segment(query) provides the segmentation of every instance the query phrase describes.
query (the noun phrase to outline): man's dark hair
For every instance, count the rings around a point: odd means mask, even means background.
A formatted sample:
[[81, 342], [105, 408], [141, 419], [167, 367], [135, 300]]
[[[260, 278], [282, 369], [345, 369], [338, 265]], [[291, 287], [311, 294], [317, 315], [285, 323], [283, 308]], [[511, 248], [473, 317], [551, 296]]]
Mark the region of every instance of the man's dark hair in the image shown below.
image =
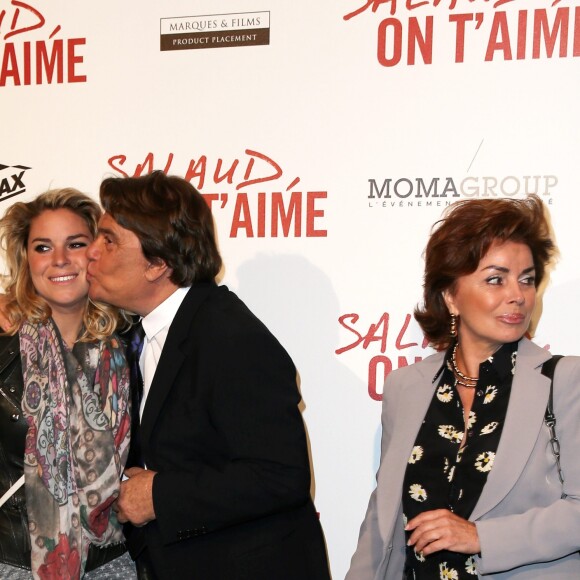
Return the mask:
[[188, 286], [195, 282], [213, 281], [221, 269], [222, 261], [217, 246], [212, 214], [202, 195], [188, 181], [176, 176], [167, 176], [161, 171], [155, 171], [150, 174], [138, 177], [108, 178], [103, 181], [100, 188], [100, 200], [104, 209], [120, 226], [131, 231], [139, 238], [144, 256], [151, 262], [162, 260], [172, 269], [171, 281], [179, 287]]

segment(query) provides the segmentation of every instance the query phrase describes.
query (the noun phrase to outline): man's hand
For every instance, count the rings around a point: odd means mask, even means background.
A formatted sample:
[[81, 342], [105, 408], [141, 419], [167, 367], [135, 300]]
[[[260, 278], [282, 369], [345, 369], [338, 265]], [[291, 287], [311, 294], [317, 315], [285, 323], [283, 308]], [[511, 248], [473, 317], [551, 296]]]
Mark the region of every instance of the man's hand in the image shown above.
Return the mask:
[[153, 503], [152, 491], [153, 481], [156, 472], [138, 467], [134, 467], [127, 469], [124, 473], [129, 479], [121, 482], [120, 495], [117, 501], [115, 509], [119, 522], [123, 523], [130, 522], [137, 527], [142, 526], [156, 518]]
[[441, 550], [449, 550], [455, 552], [467, 554], [477, 554], [481, 551], [477, 529], [475, 524], [458, 516], [447, 510], [440, 509], [423, 512], [409, 521], [405, 529], [412, 532], [407, 545], [413, 546], [416, 552], [428, 555]]

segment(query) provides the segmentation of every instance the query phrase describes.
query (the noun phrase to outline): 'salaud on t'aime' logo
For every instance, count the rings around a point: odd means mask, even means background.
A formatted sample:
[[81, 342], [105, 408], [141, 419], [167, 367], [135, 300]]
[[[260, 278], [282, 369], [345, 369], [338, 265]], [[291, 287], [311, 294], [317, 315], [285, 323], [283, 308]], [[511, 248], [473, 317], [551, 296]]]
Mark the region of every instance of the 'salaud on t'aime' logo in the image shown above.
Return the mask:
[[[86, 82], [87, 78], [80, 70], [84, 60], [81, 50], [86, 43], [86, 38], [61, 38], [61, 24], [48, 24], [43, 14], [30, 4], [17, 0], [11, 0], [11, 10], [0, 10], [0, 34], [2, 39], [0, 65], [0, 87], [11, 86], [53, 84]], [[39, 32], [43, 34], [44, 38], [38, 38]]]

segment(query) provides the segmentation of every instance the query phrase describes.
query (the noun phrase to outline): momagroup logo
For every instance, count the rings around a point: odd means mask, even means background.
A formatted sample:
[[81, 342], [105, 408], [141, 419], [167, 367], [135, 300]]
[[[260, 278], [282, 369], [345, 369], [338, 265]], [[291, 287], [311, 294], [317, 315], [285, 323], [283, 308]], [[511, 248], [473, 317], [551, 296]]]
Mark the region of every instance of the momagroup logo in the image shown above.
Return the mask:
[[270, 11], [224, 14], [166, 18], [161, 18], [161, 28], [160, 47], [161, 51], [245, 46], [268, 45], [270, 40]]
[[460, 199], [506, 197], [524, 197], [531, 194], [537, 194], [550, 205], [558, 184], [557, 175], [489, 176], [470, 176], [459, 179], [452, 177], [400, 177], [396, 178], [368, 179], [369, 187], [367, 193], [368, 207], [444, 207]]
[[0, 202], [26, 192], [26, 186], [24, 180], [24, 173], [31, 168], [21, 165], [8, 166], [6, 165], [0, 164]]

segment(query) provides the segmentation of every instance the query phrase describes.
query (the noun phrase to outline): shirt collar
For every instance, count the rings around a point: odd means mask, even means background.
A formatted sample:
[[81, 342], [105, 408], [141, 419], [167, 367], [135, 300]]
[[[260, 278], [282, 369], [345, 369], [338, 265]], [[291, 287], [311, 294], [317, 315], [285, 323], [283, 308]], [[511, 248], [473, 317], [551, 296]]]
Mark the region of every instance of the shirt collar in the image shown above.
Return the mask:
[[[503, 345], [491, 356], [480, 364], [480, 377], [483, 372], [493, 369], [498, 374], [501, 379], [514, 374], [515, 370], [515, 363], [519, 341], [508, 343]], [[433, 378], [432, 382], [434, 383], [442, 373], [451, 357], [454, 345], [451, 345], [447, 350], [442, 364]]]
[[167, 298], [146, 316], [142, 320], [142, 326], [149, 341], [162, 329], [169, 326], [173, 320], [181, 304], [189, 290], [189, 287], [175, 289], [177, 290]]
[[481, 364], [480, 368], [480, 372], [484, 370], [487, 367], [493, 369], [502, 380], [509, 376], [513, 375], [515, 367], [515, 361], [517, 354], [518, 342], [505, 343], [501, 348], [497, 350], [494, 354]]

